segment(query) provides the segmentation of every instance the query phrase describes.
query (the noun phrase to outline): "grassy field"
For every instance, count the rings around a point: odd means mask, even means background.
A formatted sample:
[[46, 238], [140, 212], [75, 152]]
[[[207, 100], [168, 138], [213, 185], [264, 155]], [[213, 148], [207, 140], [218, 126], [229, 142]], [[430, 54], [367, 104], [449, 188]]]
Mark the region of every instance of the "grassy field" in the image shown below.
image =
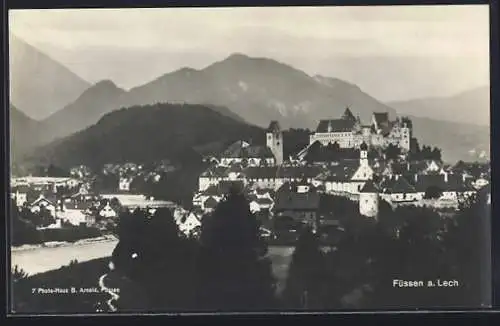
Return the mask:
[[[11, 313], [18, 313], [96, 313], [95, 306], [97, 302], [108, 299], [108, 295], [99, 291], [96, 293], [80, 293], [80, 289], [86, 289], [86, 291], [99, 288], [98, 284], [98, 280], [100, 276], [108, 271], [109, 258], [101, 258], [60, 268], [60, 269], [39, 274], [13, 282], [11, 294], [12, 302]], [[76, 293], [70, 293], [73, 287]]]

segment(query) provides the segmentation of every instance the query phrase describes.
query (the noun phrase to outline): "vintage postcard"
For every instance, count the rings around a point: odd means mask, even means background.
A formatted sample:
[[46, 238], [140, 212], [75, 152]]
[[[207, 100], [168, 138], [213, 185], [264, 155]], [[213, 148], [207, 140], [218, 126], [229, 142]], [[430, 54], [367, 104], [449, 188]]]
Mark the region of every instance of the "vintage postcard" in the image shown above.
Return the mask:
[[483, 308], [491, 306], [489, 9], [487, 5], [437, 5], [427, 6], [287, 7], [9, 10], [9, 62], [11, 191], [8, 224], [10, 231], [10, 314], [35, 314], [178, 313], [314, 311], [352, 311]]

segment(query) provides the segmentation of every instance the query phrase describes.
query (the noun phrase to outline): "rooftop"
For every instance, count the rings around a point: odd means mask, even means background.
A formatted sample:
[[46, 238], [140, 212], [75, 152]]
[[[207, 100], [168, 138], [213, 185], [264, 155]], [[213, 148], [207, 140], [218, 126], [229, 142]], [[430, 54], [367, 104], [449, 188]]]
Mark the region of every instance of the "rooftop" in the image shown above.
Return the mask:
[[341, 118], [341, 119], [320, 120], [316, 130], [317, 133], [340, 132], [348, 132], [352, 131], [355, 125], [355, 121], [350, 120]]
[[281, 129], [279, 124], [278, 121], [272, 120], [268, 128], [267, 127], [266, 132], [279, 132]]
[[315, 192], [302, 193], [286, 192], [279, 192], [276, 197], [274, 209], [278, 211], [289, 210], [302, 210], [313, 211], [319, 208], [320, 199], [320, 195]]
[[360, 191], [360, 193], [378, 193], [379, 191], [378, 187], [373, 183], [374, 182], [370, 180], [366, 182]]

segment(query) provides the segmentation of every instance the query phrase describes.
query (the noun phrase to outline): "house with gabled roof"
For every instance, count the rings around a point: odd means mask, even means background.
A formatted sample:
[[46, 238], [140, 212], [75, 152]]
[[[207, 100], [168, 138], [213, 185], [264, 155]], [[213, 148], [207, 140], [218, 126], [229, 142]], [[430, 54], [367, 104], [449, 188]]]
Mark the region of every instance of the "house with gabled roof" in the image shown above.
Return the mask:
[[394, 176], [385, 178], [380, 185], [381, 189], [380, 196], [384, 199], [391, 202], [395, 203], [408, 202], [412, 202], [423, 199], [423, 195], [417, 191], [415, 187], [404, 177], [399, 175]]
[[43, 208], [49, 212], [50, 212], [51, 216], [56, 217], [57, 205], [57, 200], [55, 197], [51, 196], [46, 197], [46, 195], [42, 194], [40, 194], [38, 198], [33, 202], [29, 204], [29, 207], [32, 213], [39, 213]]
[[202, 191], [206, 189], [212, 185], [216, 185], [222, 181], [229, 179], [229, 171], [228, 167], [222, 166], [211, 166], [199, 176], [199, 190]]
[[425, 194], [432, 188], [439, 190], [441, 193], [440, 199], [447, 201], [458, 201], [462, 197], [472, 196], [477, 191], [470, 184], [466, 183], [462, 177], [457, 175], [427, 174], [417, 175], [416, 173], [414, 185], [420, 196], [425, 199]]
[[100, 217], [105, 218], [115, 218], [119, 216], [121, 209], [120, 205], [121, 207], [120, 201], [116, 198], [103, 198], [99, 204], [97, 209], [97, 213]]
[[215, 197], [210, 196], [204, 201], [202, 205], [202, 209], [206, 212], [212, 212], [217, 206], [219, 202]]
[[266, 197], [264, 198], [260, 198], [256, 199], [256, 201], [260, 208], [260, 210], [270, 210], [273, 208], [274, 202], [271, 198], [266, 198]]
[[276, 161], [273, 153], [269, 147], [257, 145], [252, 145], [244, 141], [237, 141], [229, 146], [225, 151], [221, 154], [220, 165], [225, 166], [230, 166], [236, 163], [242, 163], [245, 165], [249, 165], [250, 162], [252, 166], [253, 165], [261, 165], [265, 164], [270, 165], [275, 165]]
[[269, 189], [259, 188], [257, 188], [252, 191], [252, 192], [256, 197], [257, 198], [268, 198], [272, 199], [274, 191], [273, 191]]
[[179, 216], [175, 220], [180, 232], [188, 236], [192, 236], [201, 226], [201, 215], [195, 211], [187, 211], [189, 212], [184, 212]]
[[291, 218], [295, 220], [307, 223], [314, 226], [317, 226], [317, 216], [320, 206], [320, 193], [315, 192], [298, 193], [289, 189], [290, 184], [285, 184], [277, 192], [273, 209], [276, 218], [283, 217], [283, 216]]

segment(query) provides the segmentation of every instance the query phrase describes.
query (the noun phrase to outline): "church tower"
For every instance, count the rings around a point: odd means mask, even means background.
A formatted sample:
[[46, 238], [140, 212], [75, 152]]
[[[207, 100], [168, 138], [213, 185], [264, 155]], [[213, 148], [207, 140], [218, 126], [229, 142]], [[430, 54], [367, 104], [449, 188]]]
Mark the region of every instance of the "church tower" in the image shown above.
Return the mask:
[[409, 152], [411, 147], [412, 129], [412, 121], [407, 118], [403, 118], [401, 124], [401, 129], [400, 148], [402, 148], [404, 152]]
[[360, 146], [360, 166], [367, 166], [369, 165], [368, 158], [368, 147], [366, 143], [364, 141]]
[[360, 192], [359, 199], [359, 211], [361, 215], [368, 217], [377, 219], [378, 215], [379, 207], [379, 192], [373, 181], [369, 180], [364, 185]]
[[278, 121], [271, 121], [270, 125], [266, 131], [266, 144], [267, 146], [275, 156], [277, 166], [283, 164], [283, 134], [279, 125]]

